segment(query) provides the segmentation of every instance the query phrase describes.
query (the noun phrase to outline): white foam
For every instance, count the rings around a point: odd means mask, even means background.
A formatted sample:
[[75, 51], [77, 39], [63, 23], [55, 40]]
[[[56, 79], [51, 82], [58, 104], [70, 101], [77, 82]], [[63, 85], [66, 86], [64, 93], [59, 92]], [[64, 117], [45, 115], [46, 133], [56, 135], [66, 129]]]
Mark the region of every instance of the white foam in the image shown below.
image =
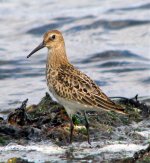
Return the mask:
[[142, 136], [148, 139], [150, 139], [150, 130], [146, 130], [146, 131], [139, 132], [135, 132]]
[[0, 152], [5, 151], [36, 151], [46, 154], [59, 154], [64, 153], [64, 149], [61, 149], [63, 148], [50, 144], [52, 143], [36, 144], [27, 145], [25, 146], [16, 144], [12, 143], [14, 144], [10, 144], [4, 147], [0, 147]]
[[113, 145], [109, 145], [104, 147], [99, 150], [102, 152], [119, 152], [123, 151], [130, 152], [135, 152], [139, 150], [144, 149], [149, 146], [147, 145], [143, 146], [143, 145], [129, 144], [115, 144]]

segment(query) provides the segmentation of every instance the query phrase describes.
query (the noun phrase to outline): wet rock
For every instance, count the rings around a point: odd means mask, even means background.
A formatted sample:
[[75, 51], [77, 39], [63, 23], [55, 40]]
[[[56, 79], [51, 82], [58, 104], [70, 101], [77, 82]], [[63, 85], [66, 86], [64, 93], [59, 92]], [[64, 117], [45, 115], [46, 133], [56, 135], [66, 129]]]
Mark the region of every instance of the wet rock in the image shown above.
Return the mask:
[[[139, 151], [134, 154], [134, 159], [136, 160], [140, 158], [143, 158], [144, 155], [150, 156], [150, 144], [144, 151], [143, 149]], [[149, 158], [150, 160], [150, 157]]]
[[[27, 100], [23, 101], [22, 105], [9, 114], [7, 120], [1, 119], [0, 124], [0, 144], [4, 146], [11, 142], [15, 142], [21, 144], [26, 144], [30, 141], [35, 142], [40, 142], [50, 140], [55, 144], [62, 146], [69, 145], [70, 126], [69, 119], [65, 110], [61, 105], [54, 101], [52, 99], [48, 93], [46, 94], [37, 105], [32, 105], [27, 107]], [[105, 112], [103, 111], [100, 113], [88, 111], [87, 113], [90, 124], [90, 137], [92, 142], [104, 142], [98, 147], [95, 148], [100, 148], [104, 145], [110, 145], [109, 141], [115, 142], [122, 142], [127, 140], [136, 143], [144, 142], [147, 138], [140, 132], [144, 129], [141, 127], [145, 126], [145, 130], [149, 128], [148, 124], [149, 122], [148, 117], [150, 108], [143, 103], [140, 102], [137, 97], [131, 99], [123, 98], [117, 98], [117, 102], [126, 108], [126, 112], [128, 112], [129, 116], [121, 115], [114, 112]], [[85, 120], [82, 114], [79, 113], [73, 116], [73, 120], [75, 127], [73, 135], [73, 142], [82, 143], [83, 141], [87, 141], [87, 131], [85, 127]], [[135, 162], [135, 156], [131, 158], [123, 159], [112, 159], [112, 162]], [[105, 157], [110, 154], [104, 153]], [[142, 158], [141, 157], [137, 157], [136, 159]], [[95, 156], [91, 156], [94, 157], [95, 160]]]
[[30, 162], [26, 160], [19, 158], [13, 157], [15, 158], [11, 158], [6, 162], [9, 163], [32, 163], [34, 162]]
[[8, 144], [8, 140], [7, 136], [4, 135], [0, 135], [0, 146], [4, 146]]
[[46, 94], [41, 100], [38, 105], [33, 105], [33, 107], [31, 106], [25, 110], [31, 115], [31, 113], [35, 114], [32, 116], [34, 116], [44, 115], [52, 112], [50, 111], [54, 109], [55, 112], [58, 112], [60, 107], [61, 108], [63, 107], [57, 103], [58, 102], [53, 101], [49, 94], [47, 92]]
[[138, 97], [138, 93], [135, 97], [128, 99], [129, 98], [119, 97], [118, 100], [119, 98], [118, 103], [120, 103], [120, 104], [125, 106], [127, 112], [132, 119], [134, 118], [135, 122], [137, 118], [137, 121], [141, 120], [143, 118], [149, 117], [150, 113], [150, 107], [149, 107], [144, 103], [140, 101], [139, 101]]
[[23, 100], [21, 107], [20, 107], [16, 109], [8, 115], [8, 119], [7, 117], [8, 123], [9, 123], [13, 125], [18, 125], [22, 126], [25, 125], [30, 121], [26, 113], [26, 111], [25, 111], [28, 99], [27, 98], [24, 102]]
[[1, 116], [0, 118], [0, 122], [2, 122], [4, 120]]
[[[16, 109], [8, 115], [7, 121], [2, 121], [0, 124], [0, 133], [18, 138], [24, 137], [25, 138], [31, 140], [39, 141], [43, 139], [51, 139], [57, 144], [63, 145], [69, 143], [69, 135], [70, 129], [69, 118], [65, 110], [61, 105], [54, 101], [52, 99], [48, 93], [41, 99], [38, 105], [33, 105], [26, 107], [28, 99], [25, 100], [20, 107]], [[144, 104], [140, 102], [137, 97], [131, 99], [123, 98], [119, 98], [118, 103], [126, 107], [127, 112], [129, 113], [129, 117], [127, 116], [121, 115], [114, 112], [106, 112], [102, 111], [101, 113], [91, 112], [87, 112], [89, 118], [90, 124], [90, 134], [93, 140], [99, 140], [102, 138], [106, 138], [110, 139], [112, 134], [116, 132], [116, 127], [130, 124], [133, 120], [139, 122], [144, 117], [148, 117], [150, 109]], [[75, 125], [74, 136], [74, 141], [81, 142], [87, 139], [87, 132], [84, 126], [85, 122], [82, 114], [78, 114], [73, 117], [73, 121]], [[133, 133], [131, 137], [135, 138], [141, 137], [138, 133]], [[118, 136], [118, 140], [125, 139], [121, 136]]]

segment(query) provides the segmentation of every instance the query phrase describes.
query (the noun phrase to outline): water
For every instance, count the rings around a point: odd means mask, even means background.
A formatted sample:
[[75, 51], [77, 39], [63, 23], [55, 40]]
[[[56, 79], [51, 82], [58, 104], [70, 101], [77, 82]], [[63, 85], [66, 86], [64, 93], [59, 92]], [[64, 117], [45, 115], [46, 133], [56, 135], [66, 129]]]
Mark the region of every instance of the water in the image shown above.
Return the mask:
[[[65, 39], [68, 56], [70, 61], [77, 67], [93, 79], [102, 89], [108, 96], [119, 96], [132, 97], [137, 94], [150, 104], [150, 86], [150, 4], [149, 0], [130, 0], [126, 1], [118, 0], [93, 0], [92, 2], [87, 0], [78, 0], [74, 1], [66, 0], [61, 1], [59, 0], [36, 0], [29, 1], [25, 0], [0, 0], [0, 90], [0, 112], [6, 112], [11, 109], [19, 106], [22, 101], [29, 97], [29, 104], [38, 103], [48, 89], [46, 84], [45, 75], [46, 49], [40, 51], [28, 59], [26, 57], [42, 40], [43, 33], [50, 29], [57, 29], [62, 31]], [[127, 126], [123, 126], [122, 130], [116, 128], [112, 142], [108, 142], [103, 140], [99, 142], [92, 142], [92, 149], [84, 142], [80, 144], [74, 144], [70, 149], [72, 152], [75, 160], [84, 159], [92, 162], [92, 160], [111, 157], [116, 159], [126, 152], [127, 156], [133, 155], [134, 152], [140, 149], [144, 149], [149, 141], [149, 120], [144, 123], [144, 121]], [[4, 161], [11, 157], [22, 157], [27, 160], [43, 162], [49, 160], [62, 159], [69, 147], [57, 148], [51, 143], [38, 142], [40, 143], [25, 145], [9, 144], [8, 146], [0, 148]], [[145, 137], [142, 141], [133, 138], [123, 142], [113, 142], [124, 132], [126, 137], [126, 127], [129, 131], [129, 135], [133, 133], [139, 128], [138, 133]], [[56, 155], [61, 151], [63, 155]], [[54, 154], [50, 154], [53, 150]], [[121, 154], [119, 150], [123, 151]]]
[[92, 78], [102, 89], [108, 96], [120, 96], [131, 97], [137, 94], [142, 97], [146, 98], [150, 98], [150, 23], [150, 5], [149, 0], [132, 0], [128, 1], [116, 0], [93, 0], [92, 2], [87, 0], [82, 1], [78, 0], [74, 1], [43, 0], [42, 2], [37, 0], [30, 1], [22, 0], [6, 1], [0, 0], [0, 7], [0, 61], [0, 111], [5, 111], [8, 109], [18, 106], [20, 102], [29, 97], [29, 103], [31, 104], [40, 102], [39, 101], [46, 91], [48, 91], [45, 78], [45, 66], [47, 49], [40, 51], [30, 58], [28, 60], [26, 57], [42, 40], [43, 33], [50, 29], [57, 29], [62, 31], [65, 39], [68, 56], [70, 60], [73, 64]]

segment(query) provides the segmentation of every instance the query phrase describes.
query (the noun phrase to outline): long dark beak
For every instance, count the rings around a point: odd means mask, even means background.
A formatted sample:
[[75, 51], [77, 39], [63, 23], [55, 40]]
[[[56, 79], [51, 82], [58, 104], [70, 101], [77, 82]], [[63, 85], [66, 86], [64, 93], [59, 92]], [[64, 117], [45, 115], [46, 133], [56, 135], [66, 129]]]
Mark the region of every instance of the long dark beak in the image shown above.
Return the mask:
[[41, 49], [45, 47], [44, 42], [43, 42], [35, 48], [27, 57], [28, 58], [33, 54]]

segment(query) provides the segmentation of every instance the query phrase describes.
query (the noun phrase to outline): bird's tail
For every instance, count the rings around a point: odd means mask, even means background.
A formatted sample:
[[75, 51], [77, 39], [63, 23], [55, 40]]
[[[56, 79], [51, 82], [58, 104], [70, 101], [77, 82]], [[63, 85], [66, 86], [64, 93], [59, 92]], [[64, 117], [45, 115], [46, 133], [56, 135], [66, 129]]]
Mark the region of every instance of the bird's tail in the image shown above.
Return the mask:
[[[128, 114], [125, 112], [125, 108], [124, 108], [118, 104], [117, 104], [114, 102], [110, 100], [108, 101], [107, 102], [107, 106], [106, 104], [107, 108], [103, 108], [108, 110], [106, 111], [113, 111], [123, 114]], [[109, 103], [109, 104], [108, 105], [108, 103]]]
[[106, 98], [105, 100], [101, 98], [97, 98], [96, 101], [97, 99], [98, 105], [99, 107], [106, 111], [113, 111], [123, 114], [128, 114], [125, 112], [125, 108], [124, 108], [118, 104], [117, 105], [114, 101], [110, 100], [107, 96], [107, 100]]
[[125, 112], [125, 108], [124, 108], [118, 104], [114, 103], [116, 107], [115, 109], [111, 109], [119, 113], [124, 114], [128, 114]]

